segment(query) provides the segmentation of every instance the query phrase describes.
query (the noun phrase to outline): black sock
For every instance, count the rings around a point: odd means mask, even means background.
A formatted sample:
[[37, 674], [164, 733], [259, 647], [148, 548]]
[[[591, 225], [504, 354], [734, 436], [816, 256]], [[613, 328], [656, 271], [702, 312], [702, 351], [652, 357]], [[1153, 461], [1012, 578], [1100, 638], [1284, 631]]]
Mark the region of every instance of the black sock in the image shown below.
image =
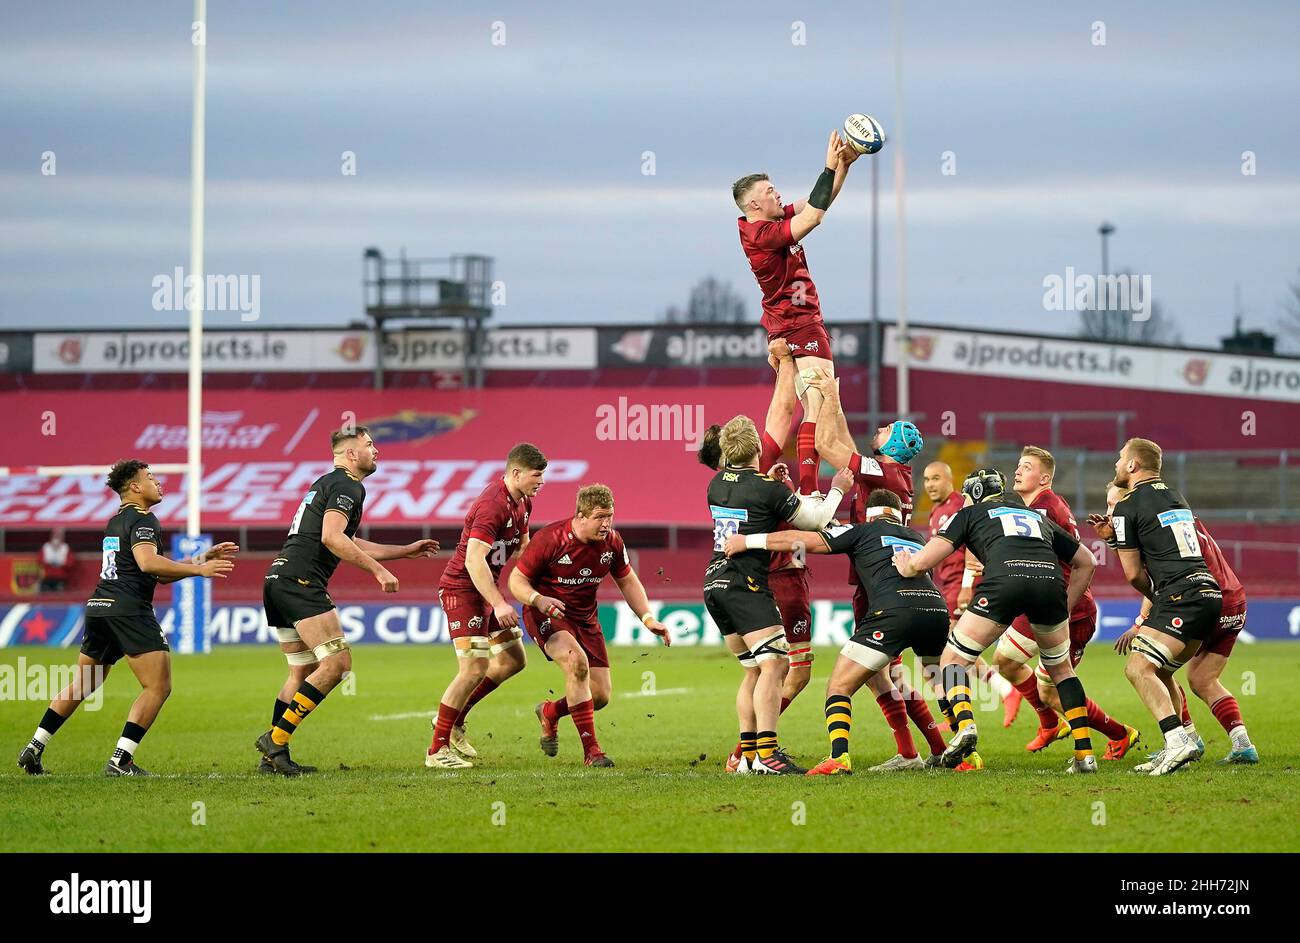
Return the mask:
[[39, 727], [52, 735], [58, 731], [67, 718], [60, 715], [51, 708], [47, 708], [41, 721]]
[[1182, 726], [1181, 718], [1176, 714], [1171, 714], [1167, 717], [1160, 720], [1159, 725], [1162, 734], [1166, 734]]
[[282, 700], [277, 696], [270, 726], [274, 727], [276, 723], [284, 714], [289, 708], [289, 703]]
[[135, 723], [128, 721], [124, 726], [121, 737], [111, 759], [117, 766], [122, 766], [132, 762], [133, 755], [147, 732], [147, 728], [141, 726]]

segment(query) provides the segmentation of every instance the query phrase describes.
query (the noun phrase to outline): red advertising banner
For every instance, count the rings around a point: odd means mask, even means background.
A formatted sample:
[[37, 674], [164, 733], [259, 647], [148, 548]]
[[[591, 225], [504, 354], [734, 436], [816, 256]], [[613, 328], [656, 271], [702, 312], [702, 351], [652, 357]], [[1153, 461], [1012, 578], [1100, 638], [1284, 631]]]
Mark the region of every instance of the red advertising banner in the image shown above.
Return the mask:
[[[703, 492], [708, 478], [693, 454], [705, 427], [745, 411], [761, 423], [772, 391], [762, 385], [711, 388], [638, 388], [622, 396], [608, 389], [494, 389], [479, 391], [213, 391], [204, 395], [202, 504], [204, 528], [226, 525], [285, 527], [312, 481], [332, 466], [328, 433], [349, 419], [369, 427], [380, 450], [379, 470], [367, 480], [366, 523], [455, 525], [484, 486], [502, 473], [506, 452], [519, 441], [533, 441], [551, 460], [534, 516], [545, 521], [570, 512], [578, 487], [597, 480], [615, 491], [618, 520], [624, 524], [708, 524]], [[13, 452], [0, 457], [11, 473], [0, 476], [0, 528], [98, 525], [111, 516], [118, 503], [97, 474], [51, 476], [14, 472], [41, 466], [104, 465], [132, 456], [158, 465], [184, 463], [186, 456], [186, 398], [177, 392], [13, 392], [3, 397], [9, 427], [33, 432], [9, 438]], [[183, 474], [163, 474], [164, 500], [155, 512], [167, 525], [184, 523], [187, 482]]]

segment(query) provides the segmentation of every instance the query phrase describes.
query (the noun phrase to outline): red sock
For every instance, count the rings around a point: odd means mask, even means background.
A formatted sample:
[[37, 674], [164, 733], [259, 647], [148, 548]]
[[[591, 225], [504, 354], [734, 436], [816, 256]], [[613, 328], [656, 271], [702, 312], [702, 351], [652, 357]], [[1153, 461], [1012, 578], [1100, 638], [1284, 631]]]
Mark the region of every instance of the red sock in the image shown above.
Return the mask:
[[902, 698], [896, 696], [895, 692], [888, 692], [877, 697], [877, 702], [894, 736], [899, 754], [908, 759], [918, 756], [908, 725], [907, 711]]
[[1037, 712], [1041, 729], [1056, 729], [1059, 723], [1057, 715], [1054, 710], [1043, 703], [1039, 695], [1036, 677], [1031, 673], [1027, 680], [1013, 686]]
[[1236, 726], [1243, 726], [1244, 722], [1235, 697], [1229, 694], [1215, 701], [1211, 706], [1211, 710], [1214, 716], [1225, 730], [1230, 733]]
[[470, 710], [480, 701], [498, 687], [497, 683], [488, 677], [484, 677], [472, 693], [465, 706], [456, 719], [456, 726], [463, 725], [466, 717]]
[[589, 699], [571, 707], [569, 713], [579, 733], [585, 756], [602, 752], [596, 738], [594, 726], [594, 714], [593, 701]]
[[738, 741], [737, 745], [732, 752], [732, 757], [738, 760], [741, 758], [743, 751], [743, 747], [742, 743]]
[[1188, 708], [1188, 700], [1184, 690], [1179, 683], [1177, 686], [1182, 702], [1180, 715], [1182, 724], [1186, 726], [1194, 724]]
[[765, 474], [783, 456], [783, 448], [775, 442], [767, 432], [763, 430], [761, 437], [760, 471]]
[[565, 698], [561, 697], [553, 701], [544, 702], [542, 711], [547, 720], [553, 724], [558, 722], [561, 717], [569, 715], [570, 711], [569, 707]]
[[780, 705], [779, 714], [783, 714], [792, 701], [792, 699], [784, 696], [781, 698]]
[[436, 753], [449, 742], [452, 727], [456, 722], [458, 711], [445, 704], [440, 703], [432, 742], [428, 751], [430, 755]]
[[803, 495], [808, 495], [818, 490], [818, 473], [820, 458], [815, 447], [816, 422], [800, 422], [797, 435], [797, 455], [799, 463], [799, 490]]
[[904, 702], [907, 714], [915, 726], [921, 731], [927, 742], [931, 754], [939, 754], [944, 752], [946, 746], [931, 712], [924, 698], [913, 692], [913, 696], [905, 698]]
[[1125, 726], [1109, 717], [1096, 703], [1089, 698], [1086, 702], [1088, 723], [1089, 727], [1104, 734], [1108, 740], [1117, 740], [1125, 737], [1127, 732]]

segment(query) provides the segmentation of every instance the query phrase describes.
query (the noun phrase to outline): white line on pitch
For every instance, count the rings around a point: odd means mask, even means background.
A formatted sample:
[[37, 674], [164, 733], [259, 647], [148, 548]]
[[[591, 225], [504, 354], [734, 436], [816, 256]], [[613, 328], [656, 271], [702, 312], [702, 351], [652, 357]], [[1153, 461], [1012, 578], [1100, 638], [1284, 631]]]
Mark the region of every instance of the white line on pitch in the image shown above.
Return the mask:
[[430, 718], [436, 716], [437, 711], [421, 711], [417, 712], [409, 712], [385, 715], [371, 715], [369, 720], [374, 721], [381, 721], [402, 720], [416, 718]]
[[647, 691], [632, 691], [620, 693], [620, 697], [628, 698], [641, 697], [649, 697], [674, 694], [680, 694], [689, 693], [692, 689], [685, 687], [680, 687], [676, 688], [669, 688]]

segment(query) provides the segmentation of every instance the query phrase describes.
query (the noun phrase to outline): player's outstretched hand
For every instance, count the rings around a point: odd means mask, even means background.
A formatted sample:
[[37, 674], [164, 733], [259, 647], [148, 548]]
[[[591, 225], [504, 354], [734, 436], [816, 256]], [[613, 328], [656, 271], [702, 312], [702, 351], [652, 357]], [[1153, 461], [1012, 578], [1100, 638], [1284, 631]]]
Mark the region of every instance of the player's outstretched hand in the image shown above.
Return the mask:
[[655, 635], [661, 638], [665, 647], [670, 647], [672, 643], [670, 634], [666, 627], [658, 620], [653, 618], [645, 622], [646, 627]]
[[208, 578], [226, 578], [227, 574], [235, 569], [232, 561], [224, 559], [210, 559], [199, 565], [199, 575]]
[[838, 130], [832, 130], [828, 141], [826, 155], [825, 167], [831, 170], [836, 170], [840, 162], [840, 151], [843, 143], [839, 135]]
[[381, 587], [381, 591], [385, 593], [397, 593], [399, 586], [399, 580], [390, 572], [381, 566], [375, 574], [375, 578]]
[[237, 543], [227, 541], [215, 544], [208, 550], [205, 556], [205, 560], [222, 559], [231, 559], [238, 553], [240, 549]]
[[1121, 655], [1128, 655], [1131, 649], [1132, 643], [1138, 632], [1140, 625], [1136, 623], [1118, 637], [1114, 645], [1114, 650]]
[[847, 495], [853, 486], [854, 482], [854, 472], [847, 466], [838, 470], [834, 476], [831, 483], [831, 487], [838, 488], [843, 495]]
[[542, 613], [547, 617], [562, 616], [565, 614], [565, 605], [563, 601], [554, 597], [539, 595], [534, 601], [533, 605]]
[[846, 168], [862, 155], [851, 145], [847, 139], [843, 139], [836, 157]]
[[519, 616], [513, 606], [503, 599], [493, 607], [493, 612], [499, 626], [504, 629], [513, 628], [519, 626]]
[[783, 462], [778, 462], [771, 467], [767, 472], [767, 476], [780, 483], [787, 483], [790, 479], [790, 472], [787, 464]]
[[911, 551], [899, 550], [892, 556], [892, 561], [897, 571], [904, 577], [911, 577], [916, 575], [911, 558]]
[[1113, 524], [1109, 515], [1093, 514], [1087, 516], [1086, 521], [1094, 530], [1101, 539], [1109, 541], [1114, 539], [1115, 535]]
[[744, 535], [734, 534], [726, 538], [725, 547], [725, 552], [727, 557], [732, 557], [747, 550]]
[[436, 555], [440, 549], [440, 545], [437, 540], [429, 539], [421, 539], [407, 545], [405, 549], [404, 558], [416, 559], [417, 558], [430, 558]]

